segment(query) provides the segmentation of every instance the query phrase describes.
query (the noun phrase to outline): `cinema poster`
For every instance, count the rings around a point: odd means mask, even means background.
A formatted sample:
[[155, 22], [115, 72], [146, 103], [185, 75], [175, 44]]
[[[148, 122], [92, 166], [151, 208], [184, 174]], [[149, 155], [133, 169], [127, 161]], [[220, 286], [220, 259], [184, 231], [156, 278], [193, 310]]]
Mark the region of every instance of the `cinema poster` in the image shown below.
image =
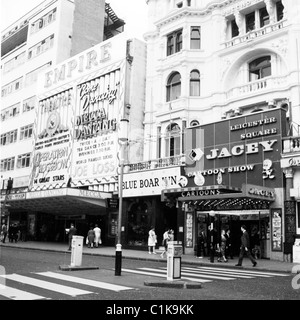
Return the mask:
[[74, 97], [74, 92], [73, 87], [39, 100], [39, 106], [37, 110], [36, 122], [34, 136], [34, 148], [32, 164], [32, 170], [30, 178], [30, 190], [41, 190], [67, 186], [69, 179], [69, 175], [71, 163], [73, 136], [74, 110], [73, 111]]

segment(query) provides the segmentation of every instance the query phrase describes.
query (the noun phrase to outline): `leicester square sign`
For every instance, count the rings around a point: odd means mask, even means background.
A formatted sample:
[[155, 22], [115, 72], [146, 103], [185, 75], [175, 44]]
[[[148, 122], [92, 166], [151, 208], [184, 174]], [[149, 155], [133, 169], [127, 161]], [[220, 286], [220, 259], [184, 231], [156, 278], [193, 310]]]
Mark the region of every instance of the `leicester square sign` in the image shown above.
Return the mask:
[[[217, 185], [224, 185], [241, 188], [242, 184], [247, 184], [258, 185], [269, 188], [282, 187], [283, 183], [280, 163], [282, 148], [282, 133], [286, 132], [286, 112], [279, 108], [229, 119], [218, 122], [190, 128], [187, 129], [186, 140], [186, 148], [185, 152], [188, 159], [185, 169], [186, 176], [190, 179], [187, 187]], [[200, 157], [194, 157], [197, 153]]]

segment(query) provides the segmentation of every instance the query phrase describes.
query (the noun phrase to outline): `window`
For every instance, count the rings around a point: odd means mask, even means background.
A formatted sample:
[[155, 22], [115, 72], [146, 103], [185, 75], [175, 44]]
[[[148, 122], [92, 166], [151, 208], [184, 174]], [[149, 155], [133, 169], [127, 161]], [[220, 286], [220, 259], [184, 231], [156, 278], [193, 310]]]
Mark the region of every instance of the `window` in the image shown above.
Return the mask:
[[1, 112], [1, 121], [5, 121], [9, 119], [17, 116], [20, 112], [20, 103], [15, 104], [5, 109]]
[[33, 34], [44, 28], [56, 20], [56, 8], [52, 10], [45, 15], [40, 18], [33, 23], [32, 22], [30, 33]]
[[231, 21], [231, 30], [232, 38], [237, 37], [235, 36], [239, 36], [239, 29], [237, 25], [236, 20], [232, 20], [234, 21]]
[[270, 22], [270, 18], [268, 12], [266, 8], [263, 8], [259, 10], [260, 22], [260, 26], [261, 28], [269, 24]]
[[31, 155], [32, 154], [29, 153], [25, 154], [18, 156], [17, 161], [17, 168], [21, 169], [22, 168], [28, 168], [30, 165], [30, 159]]
[[25, 56], [26, 56], [25, 52], [23, 52], [12, 59], [6, 63], [4, 65], [3, 72], [6, 73], [7, 73], [13, 70], [19, 66], [25, 63]]
[[54, 35], [51, 35], [51, 36], [40, 42], [34, 46], [29, 49], [28, 54], [28, 60], [30, 60], [36, 57], [45, 52], [53, 47], [54, 41]]
[[15, 159], [13, 156], [12, 158], [8, 158], [8, 159], [1, 160], [0, 169], [1, 172], [12, 171], [14, 170], [15, 160]]
[[182, 50], [182, 32], [180, 32], [176, 34], [176, 52], [178, 52]]
[[172, 33], [167, 36], [167, 56], [171, 55], [182, 50], [182, 30], [178, 30], [178, 31]]
[[29, 98], [23, 101], [23, 113], [28, 112], [35, 108], [36, 99], [35, 95], [34, 97]]
[[197, 70], [193, 70], [190, 74], [190, 96], [200, 96], [200, 72]]
[[48, 63], [33, 71], [27, 74], [25, 80], [25, 87], [27, 87], [31, 85], [37, 81], [38, 75], [39, 73], [50, 66], [51, 66], [51, 62]]
[[201, 34], [200, 27], [191, 27], [191, 49], [201, 49]]
[[181, 77], [180, 73], [176, 72], [170, 76], [170, 77], [168, 81], [167, 88], [167, 102], [172, 101], [179, 98], [181, 95]]
[[31, 138], [33, 133], [33, 124], [26, 126], [21, 128], [20, 131], [20, 140], [23, 140]]
[[167, 129], [166, 140], [166, 156], [172, 157], [176, 155], [180, 155], [181, 153], [181, 147], [180, 149], [181, 141], [181, 130], [178, 124], [174, 123], [174, 124], [169, 125]]
[[284, 16], [284, 7], [282, 3], [282, 1], [278, 1], [276, 4], [277, 20], [278, 21], [279, 21], [283, 20]]
[[266, 77], [271, 76], [271, 57], [269, 56], [265, 56], [267, 57], [262, 57], [255, 60], [249, 64], [249, 78], [250, 82], [253, 81], [255, 81]]
[[253, 13], [248, 14], [245, 16], [246, 22], [246, 32], [249, 32], [255, 29], [255, 12], [251, 12]]
[[20, 78], [2, 87], [1, 92], [1, 96], [4, 97], [5, 97], [21, 89], [22, 89], [23, 78]]
[[172, 55], [174, 51], [174, 47], [173, 34], [172, 36], [168, 36], [167, 45], [167, 56]]
[[17, 140], [17, 130], [12, 130], [14, 131], [11, 131], [7, 133], [1, 135], [1, 145], [8, 145], [16, 142]]

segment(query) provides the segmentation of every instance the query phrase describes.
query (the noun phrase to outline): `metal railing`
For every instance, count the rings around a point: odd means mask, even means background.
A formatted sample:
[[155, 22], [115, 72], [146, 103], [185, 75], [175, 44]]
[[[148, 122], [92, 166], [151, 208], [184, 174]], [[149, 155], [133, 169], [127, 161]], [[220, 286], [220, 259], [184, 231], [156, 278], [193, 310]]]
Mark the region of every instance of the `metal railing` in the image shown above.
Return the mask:
[[181, 166], [185, 165], [185, 156], [183, 155], [178, 155], [172, 157], [155, 159], [137, 163], [131, 164], [126, 164], [125, 167], [126, 167], [125, 171], [126, 173], [130, 172], [134, 172], [150, 170], [162, 168], [165, 168], [177, 166]]
[[291, 137], [283, 138], [283, 154], [290, 153], [296, 153], [300, 152], [300, 136], [296, 137]]

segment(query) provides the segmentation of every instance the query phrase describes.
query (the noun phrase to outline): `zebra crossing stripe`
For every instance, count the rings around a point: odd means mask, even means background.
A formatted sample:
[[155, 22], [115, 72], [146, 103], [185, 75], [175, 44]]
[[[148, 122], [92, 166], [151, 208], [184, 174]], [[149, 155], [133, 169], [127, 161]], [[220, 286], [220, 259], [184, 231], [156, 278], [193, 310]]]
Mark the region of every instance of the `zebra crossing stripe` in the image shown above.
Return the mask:
[[82, 284], [98, 288], [111, 290], [116, 292], [134, 289], [129, 287], [116, 285], [108, 283], [97, 281], [82, 278], [65, 275], [59, 273], [49, 272], [42, 272], [40, 273], [36, 273], [36, 274], [47, 277], [62, 280], [80, 284]]
[[[158, 277], [165, 278], [166, 280], [167, 276], [166, 274], [161, 274], [153, 272], [141, 271], [137, 270], [125, 269], [122, 268], [122, 271], [130, 273], [146, 275]], [[197, 279], [186, 277], [181, 277], [181, 279], [190, 280], [196, 282], [204, 283], [209, 282], [211, 282], [211, 280]], [[156, 270], [154, 271], [158, 271], [160, 270]], [[159, 271], [162, 272], [162, 271], [163, 270]]]
[[24, 291], [9, 287], [0, 285], [0, 296], [13, 300], [27, 300], [25, 301], [32, 300], [43, 300], [47, 299], [45, 297], [34, 294]]
[[92, 292], [62, 285], [32, 278], [23, 276], [17, 274], [13, 274], [11, 275], [5, 275], [5, 278], [10, 280], [15, 281], [44, 289], [56, 292], [74, 297], [75, 296], [89, 294], [94, 293]]
[[209, 273], [222, 275], [228, 275], [226, 274], [236, 277], [234, 278], [239, 278], [252, 279], [255, 277], [244, 274], [246, 275], [244, 275], [238, 274], [226, 271], [210, 270], [208, 271], [204, 270], [202, 271], [198, 269], [186, 267], [185, 266], [184, 270], [189, 270], [187, 271], [198, 273]]
[[[200, 274], [193, 273], [181, 271], [181, 275], [186, 276], [192, 276], [198, 278], [206, 278], [220, 280], [234, 280], [237, 278], [225, 277], [213, 275], [203, 274], [202, 273]], [[142, 270], [152, 270], [149, 268], [139, 268]], [[156, 270], [155, 268], [155, 271], [160, 272], [166, 272], [163, 270]], [[194, 280], [195, 282], [195, 279]]]
[[219, 270], [224, 271], [224, 270], [239, 274], [245, 274], [258, 276], [263, 277], [272, 277], [276, 276], [285, 277], [290, 276], [287, 274], [275, 273], [259, 271], [242, 270], [232, 269], [226, 269], [210, 267], [197, 267], [197, 269], [215, 270]]

